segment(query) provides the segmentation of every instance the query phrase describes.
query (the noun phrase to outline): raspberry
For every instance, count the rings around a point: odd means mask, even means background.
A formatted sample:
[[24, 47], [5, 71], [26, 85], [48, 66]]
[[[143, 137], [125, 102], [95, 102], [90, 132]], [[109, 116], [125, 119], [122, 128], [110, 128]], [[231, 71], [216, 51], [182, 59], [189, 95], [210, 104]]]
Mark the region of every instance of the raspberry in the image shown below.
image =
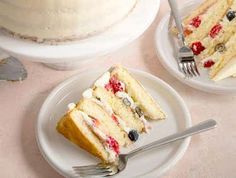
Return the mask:
[[105, 87], [107, 90], [111, 90], [114, 94], [119, 91], [124, 91], [124, 90], [123, 86], [122, 86], [120, 81], [118, 80], [117, 79], [115, 76], [112, 76], [109, 81], [109, 83], [105, 85]]
[[109, 136], [107, 140], [106, 139], [106, 143], [109, 145], [109, 149], [110, 148], [116, 152], [116, 154], [119, 154], [120, 150], [119, 149], [119, 144], [118, 143], [115, 139], [110, 136]]
[[201, 20], [199, 16], [198, 16], [194, 18], [193, 18], [190, 23], [190, 25], [195, 26], [193, 27], [198, 28], [200, 26], [201, 22]]
[[205, 48], [199, 40], [198, 42], [196, 42], [192, 43], [191, 48], [194, 54], [195, 55], [199, 55], [204, 49], [205, 51]]
[[221, 30], [222, 29], [222, 25], [220, 24], [215, 25], [213, 28], [212, 28], [210, 32], [210, 36], [213, 38], [215, 38]]
[[208, 68], [212, 67], [215, 63], [213, 60], [209, 60], [205, 62], [204, 63], [204, 68]]

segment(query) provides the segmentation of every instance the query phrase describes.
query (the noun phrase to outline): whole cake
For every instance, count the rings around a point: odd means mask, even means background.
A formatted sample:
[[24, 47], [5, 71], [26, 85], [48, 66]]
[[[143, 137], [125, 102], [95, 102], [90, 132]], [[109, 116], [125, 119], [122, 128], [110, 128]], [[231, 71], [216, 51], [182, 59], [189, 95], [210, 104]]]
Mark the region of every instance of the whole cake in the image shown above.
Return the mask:
[[137, 0], [62, 0], [0, 0], [0, 27], [15, 35], [37, 41], [63, 41], [68, 40], [81, 39], [105, 30], [121, 20], [129, 14], [136, 5]]
[[146, 91], [140, 83], [131, 76], [127, 70], [120, 66], [116, 66], [105, 73], [97, 80], [92, 87], [84, 91], [82, 99], [76, 104], [72, 103], [68, 105], [69, 110], [57, 124], [57, 130], [69, 140], [100, 159], [104, 162], [115, 162], [120, 154], [120, 148], [131, 144], [139, 139], [139, 133], [148, 132], [151, 128], [148, 120], [152, 120], [165, 119], [166, 117], [159, 105]]

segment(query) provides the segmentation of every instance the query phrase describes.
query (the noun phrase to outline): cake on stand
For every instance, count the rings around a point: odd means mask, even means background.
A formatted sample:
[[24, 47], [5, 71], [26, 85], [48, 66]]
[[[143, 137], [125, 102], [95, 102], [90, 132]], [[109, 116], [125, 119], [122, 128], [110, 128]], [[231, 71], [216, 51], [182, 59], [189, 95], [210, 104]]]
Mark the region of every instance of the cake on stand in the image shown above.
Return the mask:
[[59, 70], [66, 70], [79, 69], [80, 66], [97, 59], [97, 57], [105, 55], [110, 53], [128, 44], [132, 41], [139, 37], [151, 24], [155, 18], [158, 12], [160, 4], [160, 0], [138, 0], [137, 4], [130, 14], [125, 19], [103, 32], [87, 38], [81, 40], [70, 42], [66, 42], [55, 45], [50, 44], [38, 43], [28, 40], [19, 39], [9, 35], [3, 32], [0, 32], [0, 49], [10, 55], [15, 57], [19, 59], [24, 59], [43, 63], [52, 68]]

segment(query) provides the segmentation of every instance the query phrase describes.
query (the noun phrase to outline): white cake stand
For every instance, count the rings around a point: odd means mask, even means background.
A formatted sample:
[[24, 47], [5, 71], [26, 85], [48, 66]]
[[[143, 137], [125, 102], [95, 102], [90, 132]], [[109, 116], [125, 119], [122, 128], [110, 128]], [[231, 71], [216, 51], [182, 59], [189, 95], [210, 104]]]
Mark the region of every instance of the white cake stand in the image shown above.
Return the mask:
[[138, 0], [137, 6], [135, 8], [127, 18], [113, 27], [102, 33], [98, 35], [82, 40], [74, 42], [69, 42], [58, 45], [41, 44], [33, 42], [12, 37], [12, 36], [4, 34], [3, 32], [0, 32], [0, 49], [11, 55], [20, 59], [25, 59], [37, 62], [45, 63], [49, 66], [61, 70], [66, 70], [78, 68], [85, 63], [90, 60], [96, 59], [96, 57], [105, 55], [129, 43], [140, 36], [151, 24], [155, 18], [160, 6], [160, 0]]

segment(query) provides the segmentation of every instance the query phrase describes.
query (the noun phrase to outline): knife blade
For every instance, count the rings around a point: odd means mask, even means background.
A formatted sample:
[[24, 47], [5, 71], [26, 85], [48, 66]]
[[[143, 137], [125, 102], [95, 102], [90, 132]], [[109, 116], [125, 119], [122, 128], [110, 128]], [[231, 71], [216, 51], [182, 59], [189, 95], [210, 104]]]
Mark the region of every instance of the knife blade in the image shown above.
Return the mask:
[[27, 72], [23, 64], [17, 59], [11, 56], [9, 57], [4, 56], [4, 58], [0, 59], [0, 80], [9, 81], [21, 81], [27, 78]]

